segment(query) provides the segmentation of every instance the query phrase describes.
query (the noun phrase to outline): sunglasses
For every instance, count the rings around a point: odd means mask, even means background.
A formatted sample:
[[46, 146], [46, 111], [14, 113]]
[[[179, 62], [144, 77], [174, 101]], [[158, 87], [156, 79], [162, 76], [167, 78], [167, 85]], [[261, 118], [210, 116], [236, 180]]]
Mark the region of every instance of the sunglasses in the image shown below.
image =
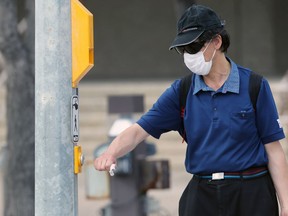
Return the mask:
[[198, 42], [194, 42], [184, 46], [180, 46], [176, 47], [175, 48], [178, 53], [182, 55], [183, 55], [185, 51], [186, 52], [190, 54], [195, 54], [200, 51], [203, 46], [204, 46], [205, 42], [206, 41], [196, 41]]

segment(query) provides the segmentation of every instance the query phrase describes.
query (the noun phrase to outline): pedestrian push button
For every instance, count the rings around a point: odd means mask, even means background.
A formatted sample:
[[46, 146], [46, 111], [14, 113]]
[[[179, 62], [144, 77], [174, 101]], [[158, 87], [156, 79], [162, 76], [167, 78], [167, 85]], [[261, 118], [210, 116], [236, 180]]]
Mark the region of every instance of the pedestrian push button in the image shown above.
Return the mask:
[[77, 174], [81, 172], [82, 171], [82, 167], [84, 163], [84, 155], [82, 154], [82, 150], [81, 146], [74, 146], [74, 173]]

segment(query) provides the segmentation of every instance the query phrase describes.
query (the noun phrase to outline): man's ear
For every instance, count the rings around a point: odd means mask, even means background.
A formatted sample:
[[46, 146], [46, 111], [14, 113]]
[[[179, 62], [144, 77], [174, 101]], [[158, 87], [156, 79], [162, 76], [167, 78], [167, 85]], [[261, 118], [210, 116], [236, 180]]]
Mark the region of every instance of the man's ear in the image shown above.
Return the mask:
[[216, 50], [219, 50], [221, 48], [222, 42], [222, 37], [219, 35], [217, 35], [213, 40], [214, 45]]

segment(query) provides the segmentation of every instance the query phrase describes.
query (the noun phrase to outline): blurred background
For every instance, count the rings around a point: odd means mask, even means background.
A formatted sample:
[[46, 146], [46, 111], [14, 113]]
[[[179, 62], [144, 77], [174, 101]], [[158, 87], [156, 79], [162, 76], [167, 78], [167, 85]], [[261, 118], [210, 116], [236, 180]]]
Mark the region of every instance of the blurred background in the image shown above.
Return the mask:
[[[267, 0], [223, 0], [219, 1], [205, 0], [200, 1], [182, 0], [165, 0], [151, 1], [130, 0], [118, 1], [82, 0], [81, 2], [94, 14], [94, 36], [95, 64], [91, 71], [83, 78], [79, 86], [80, 110], [80, 142], [86, 157], [86, 161], [83, 171], [79, 176], [79, 215], [91, 216], [98, 215], [100, 210], [110, 202], [109, 196], [91, 196], [90, 171], [96, 148], [107, 142], [108, 134], [114, 120], [118, 118], [118, 114], [108, 114], [108, 98], [112, 95], [143, 95], [144, 101], [144, 111], [148, 110], [162, 93], [174, 80], [187, 74], [188, 69], [184, 66], [182, 57], [174, 51], [169, 51], [168, 48], [175, 36], [177, 20], [184, 9], [195, 3], [203, 4], [214, 9], [222, 19], [226, 20], [226, 27], [231, 37], [231, 44], [227, 55], [240, 65], [250, 68], [268, 78], [275, 98], [282, 123], [287, 135], [288, 121], [288, 85], [287, 70], [288, 30], [285, 22], [288, 18], [288, 1], [284, 0], [271, 1]], [[34, 31], [35, 21], [34, 0], [1, 0], [0, 5], [0, 163], [0, 215], [9, 216], [17, 215], [26, 216], [34, 215], [34, 64]], [[170, 188], [162, 190], [149, 190], [147, 195], [153, 198], [159, 211], [154, 215], [177, 215], [178, 201], [183, 190], [191, 177], [185, 170], [183, 163], [185, 152], [185, 145], [178, 134], [172, 132], [162, 136], [160, 140], [149, 138], [148, 142], [155, 143], [157, 152], [150, 158], [170, 160]], [[287, 153], [287, 138], [281, 142]], [[138, 113], [134, 117], [136, 121], [142, 113]], [[109, 179], [107, 175], [104, 179]]]

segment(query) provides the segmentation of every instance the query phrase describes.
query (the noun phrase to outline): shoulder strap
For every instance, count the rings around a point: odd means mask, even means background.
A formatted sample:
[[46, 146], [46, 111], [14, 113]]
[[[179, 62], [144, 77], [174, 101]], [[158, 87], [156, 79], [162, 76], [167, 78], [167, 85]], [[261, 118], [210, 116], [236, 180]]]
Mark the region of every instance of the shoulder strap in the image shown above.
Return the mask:
[[193, 73], [190, 74], [182, 78], [180, 84], [180, 94], [179, 99], [180, 109], [181, 123], [180, 134], [183, 138], [183, 143], [185, 139], [186, 141], [186, 137], [184, 125], [184, 115], [186, 104], [187, 97], [191, 84]]
[[181, 79], [180, 88], [180, 97], [179, 99], [181, 111], [181, 116], [185, 113], [182, 113], [182, 109], [184, 109], [185, 111], [187, 97], [191, 84], [192, 76], [193, 74], [192, 73], [186, 76]]
[[250, 99], [252, 103], [254, 109], [256, 112], [256, 106], [259, 92], [261, 87], [262, 79], [263, 77], [260, 75], [252, 71], [250, 75], [249, 84], [249, 91]]

